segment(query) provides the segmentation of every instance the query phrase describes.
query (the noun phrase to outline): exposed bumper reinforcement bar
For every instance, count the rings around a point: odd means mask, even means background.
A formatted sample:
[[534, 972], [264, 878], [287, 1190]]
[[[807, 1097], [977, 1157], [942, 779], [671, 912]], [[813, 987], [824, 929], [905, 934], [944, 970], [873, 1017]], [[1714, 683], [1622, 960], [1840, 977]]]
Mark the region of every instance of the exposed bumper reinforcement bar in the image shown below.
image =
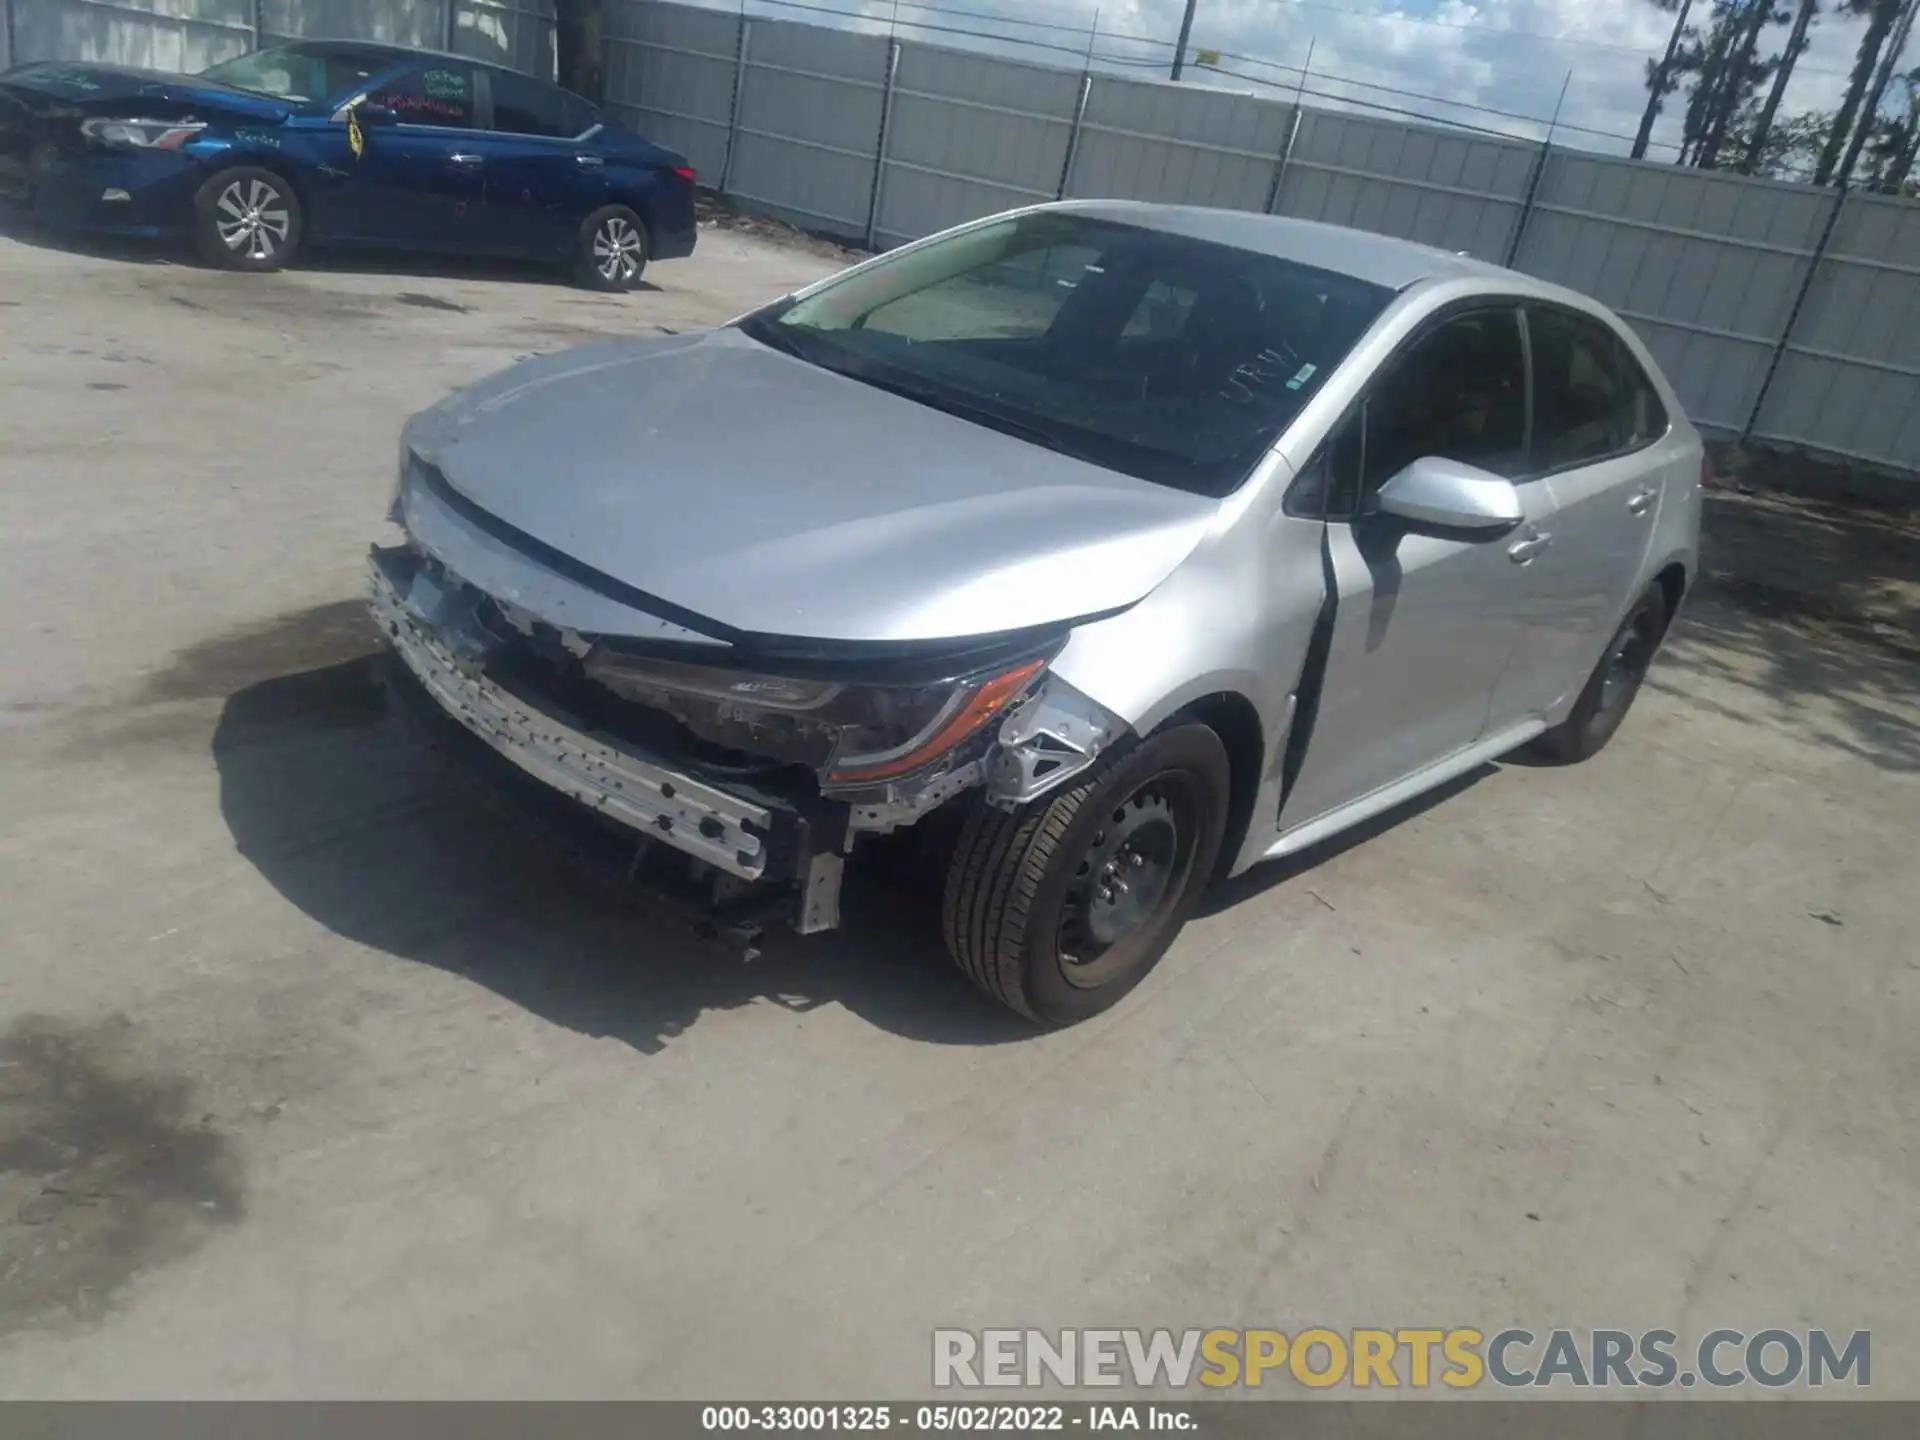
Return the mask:
[[583, 732], [538, 702], [509, 692], [459, 657], [444, 637], [461, 624], [461, 606], [434, 582], [404, 571], [404, 555], [375, 549], [369, 562], [373, 614], [398, 655], [437, 704], [516, 767], [589, 808], [740, 880], [760, 880], [766, 872], [772, 816], [767, 809], [675, 771], [621, 744]]

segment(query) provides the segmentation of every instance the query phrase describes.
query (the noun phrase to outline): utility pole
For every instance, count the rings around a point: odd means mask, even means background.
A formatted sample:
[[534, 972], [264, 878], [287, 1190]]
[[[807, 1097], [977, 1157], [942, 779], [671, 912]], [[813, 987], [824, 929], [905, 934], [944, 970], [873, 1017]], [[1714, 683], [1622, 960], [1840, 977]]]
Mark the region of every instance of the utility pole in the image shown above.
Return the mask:
[[1920, 0], [1907, 0], [1882, 56], [1870, 90], [1861, 108], [1853, 134], [1836, 173], [1835, 184], [1844, 189], [1848, 183], [1855, 163], [1878, 118], [1879, 107], [1894, 69], [1907, 42], [1920, 7]]
[[1186, 0], [1185, 10], [1171, 70], [1171, 80], [1179, 81], [1182, 75], [1186, 50], [1195, 16], [1198, 0]]
[[1651, 133], [1691, 7], [1692, 0], [1682, 0], [1664, 55], [1650, 83], [1650, 97], [1642, 118], [1631, 153], [1631, 158], [1644, 160], [1649, 145]]

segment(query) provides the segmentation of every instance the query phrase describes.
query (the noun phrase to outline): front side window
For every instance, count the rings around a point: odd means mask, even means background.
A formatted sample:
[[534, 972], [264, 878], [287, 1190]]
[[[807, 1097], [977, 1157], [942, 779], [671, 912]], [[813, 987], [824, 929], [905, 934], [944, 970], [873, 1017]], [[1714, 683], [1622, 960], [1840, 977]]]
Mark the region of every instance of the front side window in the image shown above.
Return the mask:
[[1655, 438], [1666, 429], [1666, 417], [1650, 384], [1610, 328], [1595, 319], [1556, 309], [1531, 308], [1528, 321], [1533, 357], [1535, 388], [1534, 470], [1544, 471], [1576, 465], [1624, 452]]
[[474, 73], [471, 67], [452, 62], [437, 62], [432, 65], [408, 72], [388, 82], [369, 97], [370, 102], [391, 109], [401, 123], [428, 126], [471, 128], [476, 124]]
[[1517, 309], [1495, 308], [1454, 316], [1422, 336], [1389, 364], [1365, 401], [1362, 494], [1370, 494], [1414, 460], [1430, 456], [1455, 460], [1510, 478], [1520, 475], [1526, 462], [1525, 362]]
[[797, 301], [784, 301], [741, 322], [746, 334], [814, 364], [1123, 473], [1203, 494], [1224, 497], [1240, 484], [1387, 305], [1391, 291], [1276, 256], [1053, 210], [994, 222], [884, 260]]

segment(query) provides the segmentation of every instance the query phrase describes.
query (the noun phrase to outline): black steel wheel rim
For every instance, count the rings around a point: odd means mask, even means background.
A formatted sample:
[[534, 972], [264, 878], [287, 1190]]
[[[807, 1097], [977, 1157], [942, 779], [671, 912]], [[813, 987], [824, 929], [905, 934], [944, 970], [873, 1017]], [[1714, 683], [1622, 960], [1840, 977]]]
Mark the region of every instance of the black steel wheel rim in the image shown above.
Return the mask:
[[1636, 692], [1650, 665], [1655, 645], [1653, 618], [1643, 612], [1632, 619], [1615, 638], [1603, 663], [1598, 702], [1595, 707], [1595, 721], [1603, 722], [1622, 710]]
[[1093, 831], [1074, 859], [1061, 914], [1057, 953], [1063, 978], [1075, 988], [1097, 988], [1129, 969], [1187, 887], [1202, 808], [1196, 781], [1184, 772], [1168, 772], [1149, 778], [1124, 797], [1107, 802]]

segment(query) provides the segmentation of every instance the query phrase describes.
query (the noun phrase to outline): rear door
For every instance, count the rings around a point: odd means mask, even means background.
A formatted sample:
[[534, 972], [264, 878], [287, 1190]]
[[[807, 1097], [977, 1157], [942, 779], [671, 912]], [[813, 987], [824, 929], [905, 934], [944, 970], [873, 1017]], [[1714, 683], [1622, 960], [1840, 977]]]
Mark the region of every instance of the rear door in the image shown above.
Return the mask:
[[460, 61], [436, 59], [383, 82], [368, 97], [368, 103], [392, 111], [392, 121], [360, 124], [361, 154], [345, 159], [354, 233], [345, 237], [415, 248], [459, 251], [479, 248], [485, 170], [478, 142], [480, 111], [475, 67]]
[[1527, 317], [1534, 402], [1529, 484], [1551, 487], [1554, 505], [1551, 545], [1537, 563], [1541, 611], [1523, 633], [1522, 644], [1496, 697], [1496, 722], [1545, 713], [1584, 683], [1629, 604], [1650, 548], [1661, 497], [1661, 460], [1657, 442], [1668, 430], [1668, 420], [1652, 386], [1610, 326], [1595, 317], [1552, 304], [1529, 303]]
[[1485, 732], [1493, 697], [1536, 599], [1539, 581], [1530, 543], [1550, 522], [1553, 500], [1545, 484], [1519, 484], [1525, 519], [1512, 531], [1485, 537], [1423, 533], [1368, 508], [1381, 486], [1417, 457], [1443, 456], [1518, 480], [1526, 457], [1526, 370], [1518, 305], [1479, 305], [1446, 314], [1413, 338], [1386, 366], [1325, 452], [1329, 501], [1328, 547], [1337, 605], [1313, 735], [1281, 821], [1290, 830], [1472, 746]]
[[608, 190], [604, 157], [582, 134], [598, 126], [587, 105], [558, 87], [512, 71], [488, 69], [481, 75], [491, 94], [491, 125], [484, 138], [486, 225], [491, 241], [502, 249], [537, 256], [561, 256], [572, 244], [582, 220], [606, 201]]

